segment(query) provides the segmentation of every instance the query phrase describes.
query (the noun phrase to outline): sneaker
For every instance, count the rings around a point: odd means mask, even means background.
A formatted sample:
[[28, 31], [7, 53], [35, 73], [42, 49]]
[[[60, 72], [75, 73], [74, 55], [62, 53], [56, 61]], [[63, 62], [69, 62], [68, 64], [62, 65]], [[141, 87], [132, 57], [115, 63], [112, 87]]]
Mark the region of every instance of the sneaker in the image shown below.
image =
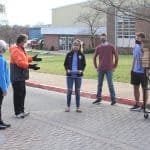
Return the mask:
[[76, 112], [81, 113], [82, 113], [82, 111], [79, 107], [78, 109], [77, 107]]
[[16, 118], [20, 119], [25, 117], [23, 113], [22, 113], [15, 115]]
[[[142, 112], [144, 112], [144, 106], [143, 105], [141, 106], [139, 111]], [[145, 108], [145, 112], [150, 113], [150, 110], [147, 108]]]
[[100, 104], [101, 101], [100, 100], [96, 100], [91, 104]]
[[115, 105], [116, 103], [116, 101], [112, 101], [111, 104], [111, 105]]
[[2, 121], [0, 124], [1, 125], [6, 127], [7, 128], [11, 126], [10, 124], [7, 124]]
[[141, 107], [137, 105], [135, 105], [129, 109], [132, 111], [140, 111], [141, 109]]
[[29, 116], [31, 114], [28, 112], [23, 112], [24, 117]]
[[70, 108], [69, 107], [65, 109], [65, 112], [70, 112]]
[[0, 130], [3, 130], [7, 128], [5, 125], [1, 124], [0, 125]]

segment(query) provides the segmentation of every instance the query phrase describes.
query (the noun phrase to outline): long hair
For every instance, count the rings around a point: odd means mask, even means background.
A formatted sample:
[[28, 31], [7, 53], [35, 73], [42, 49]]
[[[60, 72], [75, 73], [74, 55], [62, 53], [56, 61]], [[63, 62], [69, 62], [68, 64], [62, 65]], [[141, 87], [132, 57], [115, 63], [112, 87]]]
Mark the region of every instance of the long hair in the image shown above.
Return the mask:
[[83, 41], [82, 41], [79, 39], [75, 39], [73, 42], [73, 46], [75, 44], [79, 44], [80, 45], [79, 50], [82, 54], [83, 52]]

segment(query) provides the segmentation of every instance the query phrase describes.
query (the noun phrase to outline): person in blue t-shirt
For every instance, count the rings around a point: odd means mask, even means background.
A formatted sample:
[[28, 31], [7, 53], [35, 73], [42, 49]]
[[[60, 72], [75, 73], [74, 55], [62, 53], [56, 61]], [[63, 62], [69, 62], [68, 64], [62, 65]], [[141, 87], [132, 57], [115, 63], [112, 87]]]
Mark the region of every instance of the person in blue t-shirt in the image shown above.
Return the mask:
[[1, 109], [2, 103], [4, 96], [8, 95], [7, 94], [7, 90], [10, 83], [10, 80], [8, 68], [5, 58], [3, 56], [4, 52], [5, 53], [7, 46], [8, 45], [4, 42], [6, 41], [0, 40], [0, 128], [1, 130], [10, 127], [10, 124], [7, 124], [2, 121]]
[[64, 66], [66, 71], [67, 81], [67, 107], [65, 111], [68, 112], [70, 112], [71, 98], [73, 87], [73, 83], [75, 84], [75, 88], [76, 104], [76, 112], [82, 112], [80, 108], [80, 89], [82, 80], [83, 72], [85, 68], [86, 64], [85, 59], [85, 57], [82, 51], [82, 45], [80, 40], [76, 39], [73, 43], [72, 50], [67, 54], [64, 62]]
[[[135, 105], [131, 108], [129, 109], [134, 110], [142, 110], [143, 106], [140, 106], [139, 100], [140, 98], [140, 88], [139, 90], [140, 85], [142, 86], [143, 100], [144, 98], [144, 87], [147, 87], [147, 79], [145, 74], [144, 69], [141, 65], [140, 62], [140, 58], [142, 54], [142, 43], [145, 38], [145, 34], [143, 33], [137, 33], [136, 36], [135, 46], [133, 50], [133, 62], [131, 74], [131, 84], [133, 85], [135, 101], [136, 101]], [[146, 95], [146, 100], [147, 98], [147, 93]]]

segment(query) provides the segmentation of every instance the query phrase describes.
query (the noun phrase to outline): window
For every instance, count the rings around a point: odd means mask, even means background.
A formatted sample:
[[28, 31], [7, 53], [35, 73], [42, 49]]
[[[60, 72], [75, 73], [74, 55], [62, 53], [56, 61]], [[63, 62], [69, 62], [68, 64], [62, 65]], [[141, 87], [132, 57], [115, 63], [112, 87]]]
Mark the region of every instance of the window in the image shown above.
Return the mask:
[[118, 16], [116, 18], [116, 37], [118, 42], [119, 40], [119, 44], [117, 41], [117, 46], [122, 47], [131, 47], [133, 46], [133, 42], [130, 42], [134, 40], [135, 34], [135, 19], [133, 17], [125, 15], [120, 12], [118, 12]]
[[74, 38], [73, 36], [69, 36], [65, 35], [66, 36], [60, 36], [59, 41], [59, 49], [62, 50], [71, 50], [71, 48]]

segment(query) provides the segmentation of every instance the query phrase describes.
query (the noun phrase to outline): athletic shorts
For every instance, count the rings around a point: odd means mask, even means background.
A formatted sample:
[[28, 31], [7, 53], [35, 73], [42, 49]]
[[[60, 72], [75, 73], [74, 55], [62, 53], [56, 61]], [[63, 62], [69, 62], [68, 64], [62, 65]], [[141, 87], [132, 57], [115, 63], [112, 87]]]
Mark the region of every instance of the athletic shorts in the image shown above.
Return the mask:
[[142, 87], [144, 87], [142, 88], [147, 87], [147, 82], [148, 84], [147, 79], [147, 78], [145, 74], [143, 73], [138, 73], [131, 71], [131, 84], [139, 86], [141, 84]]

